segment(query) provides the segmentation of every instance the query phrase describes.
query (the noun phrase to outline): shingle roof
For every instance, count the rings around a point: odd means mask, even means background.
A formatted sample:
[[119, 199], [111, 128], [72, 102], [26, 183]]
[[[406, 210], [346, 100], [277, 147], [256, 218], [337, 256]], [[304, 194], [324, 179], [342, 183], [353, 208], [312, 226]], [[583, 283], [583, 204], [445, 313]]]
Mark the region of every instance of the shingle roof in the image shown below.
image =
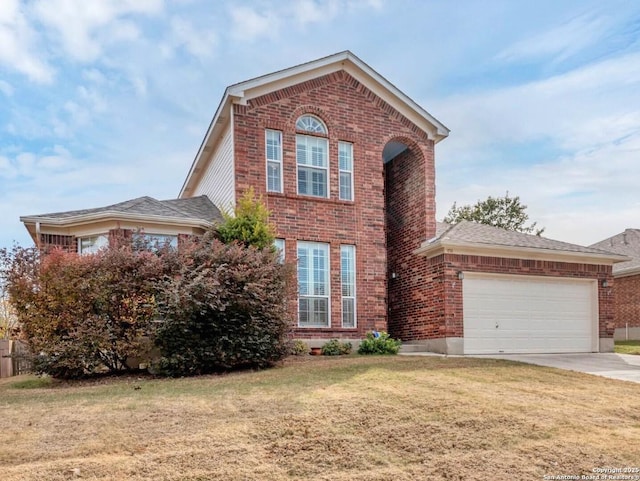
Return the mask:
[[524, 248], [558, 252], [603, 255], [609, 255], [612, 251], [591, 247], [587, 247], [550, 239], [544, 237], [512, 231], [500, 228], [468, 221], [462, 221], [456, 224], [438, 223], [437, 230], [438, 236], [431, 242], [442, 241], [457, 242], [478, 245]]
[[619, 263], [614, 265], [613, 270], [614, 275], [630, 271], [640, 270], [640, 229], [635, 229], [629, 228], [623, 232], [592, 245], [593, 248], [605, 249], [631, 258], [629, 261]]
[[208, 197], [203, 195], [198, 197], [166, 200], [161, 201], [148, 196], [140, 197], [104, 207], [29, 216], [23, 218], [47, 220], [71, 220], [75, 218], [94, 214], [109, 213], [138, 214], [144, 216], [158, 216], [172, 218], [195, 220], [201, 220], [209, 222], [222, 222], [222, 216], [218, 208], [210, 201]]

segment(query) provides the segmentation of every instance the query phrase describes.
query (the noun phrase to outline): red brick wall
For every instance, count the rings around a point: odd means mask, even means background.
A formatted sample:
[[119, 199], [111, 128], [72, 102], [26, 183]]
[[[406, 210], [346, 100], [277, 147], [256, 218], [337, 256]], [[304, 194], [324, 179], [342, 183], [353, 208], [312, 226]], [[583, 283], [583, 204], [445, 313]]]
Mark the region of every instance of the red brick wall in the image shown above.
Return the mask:
[[[457, 277], [458, 271], [484, 272], [489, 273], [532, 275], [541, 276], [564, 277], [598, 280], [599, 322], [600, 338], [612, 337], [614, 329], [614, 302], [612, 289], [613, 281], [611, 266], [532, 260], [446, 254], [430, 260], [433, 262], [442, 265], [444, 273], [444, 281], [448, 297], [446, 317], [446, 331], [450, 337], [463, 337], [463, 317], [462, 284]], [[602, 280], [607, 280], [609, 287], [603, 289]]]
[[388, 311], [389, 332], [392, 336], [404, 340], [412, 340], [442, 337], [441, 322], [444, 312], [442, 284], [437, 281], [440, 275], [439, 268], [432, 269], [425, 258], [413, 254], [423, 241], [434, 236], [435, 226], [428, 215], [427, 203], [428, 191], [426, 183], [429, 177], [423, 174], [428, 163], [420, 149], [413, 144], [385, 165], [386, 229], [388, 253], [389, 300]]
[[640, 275], [615, 278], [615, 284], [613, 289], [615, 298], [615, 324], [617, 328], [624, 328], [628, 325], [630, 327], [640, 327]]
[[[300, 240], [330, 243], [331, 270], [331, 329], [295, 329], [294, 335], [301, 338], [362, 337], [368, 329], [387, 329], [387, 261], [386, 254], [383, 149], [389, 140], [398, 138], [415, 143], [428, 155], [419, 175], [423, 176], [426, 194], [422, 203], [424, 222], [435, 228], [435, 202], [433, 144], [423, 132], [344, 71], [325, 76], [251, 100], [247, 106], [234, 105], [234, 121], [236, 192], [237, 198], [250, 186], [264, 196], [278, 230], [277, 235], [286, 240], [286, 259], [296, 259], [296, 241]], [[329, 132], [329, 173], [330, 199], [319, 199], [297, 195], [295, 121], [303, 113], [311, 113], [325, 122]], [[356, 277], [358, 329], [341, 329], [340, 267], [340, 244], [356, 245]], [[284, 193], [266, 193], [265, 128], [283, 131], [283, 161]], [[354, 202], [338, 201], [338, 141], [353, 142], [354, 170]]]

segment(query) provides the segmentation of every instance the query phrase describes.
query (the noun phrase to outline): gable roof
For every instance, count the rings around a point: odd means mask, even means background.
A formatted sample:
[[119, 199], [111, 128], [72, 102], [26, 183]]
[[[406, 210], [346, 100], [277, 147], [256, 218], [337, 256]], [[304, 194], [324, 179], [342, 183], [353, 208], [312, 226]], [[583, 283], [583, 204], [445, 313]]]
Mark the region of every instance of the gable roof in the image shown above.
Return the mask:
[[251, 99], [328, 74], [344, 70], [428, 134], [436, 143], [448, 136], [450, 130], [418, 104], [351, 52], [347, 50], [329, 56], [231, 85], [227, 88], [211, 122], [178, 196], [183, 195], [188, 189], [192, 176], [200, 172], [208, 159], [203, 154], [213, 147], [222, 130], [230, 120], [230, 108], [233, 103], [244, 105]]
[[640, 274], [640, 229], [629, 228], [624, 231], [611, 237], [594, 244], [591, 247], [608, 250], [628, 257], [631, 260], [614, 265], [613, 270], [614, 276], [621, 277]]
[[587, 247], [514, 231], [468, 221], [462, 221], [456, 224], [438, 223], [435, 238], [425, 241], [415, 253], [431, 257], [444, 253], [479, 255], [500, 257], [533, 259], [602, 264], [610, 264], [629, 260], [627, 257], [604, 250], [592, 247]]
[[38, 222], [43, 224], [63, 226], [80, 224], [109, 218], [139, 220], [153, 220], [165, 222], [182, 223], [190, 225], [208, 225], [222, 220], [222, 216], [218, 208], [210, 200], [205, 195], [186, 199], [174, 199], [161, 201], [148, 196], [140, 197], [104, 207], [19, 217], [24, 224], [32, 224]]

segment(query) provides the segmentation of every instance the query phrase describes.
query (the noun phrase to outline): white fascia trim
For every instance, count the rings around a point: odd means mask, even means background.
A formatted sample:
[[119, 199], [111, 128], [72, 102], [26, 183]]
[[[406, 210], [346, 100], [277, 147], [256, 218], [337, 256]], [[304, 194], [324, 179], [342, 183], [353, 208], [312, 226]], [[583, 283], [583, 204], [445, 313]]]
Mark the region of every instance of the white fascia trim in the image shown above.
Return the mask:
[[[334, 55], [266, 75], [231, 86], [227, 89], [228, 93], [241, 99], [239, 103], [246, 104], [248, 100], [267, 94], [275, 90], [292, 86], [317, 77], [335, 72], [343, 69], [366, 86], [412, 121], [432, 134], [436, 143], [445, 138], [449, 135], [450, 130], [410, 98], [351, 52], [345, 51]], [[276, 89], [271, 84], [280, 83]], [[425, 129], [425, 121], [429, 127]]]
[[38, 223], [42, 226], [71, 227], [82, 225], [98, 221], [107, 220], [124, 220], [145, 222], [149, 223], [151, 222], [169, 225], [195, 227], [200, 227], [205, 228], [211, 226], [211, 222], [202, 220], [179, 218], [155, 215], [130, 214], [119, 212], [102, 211], [104, 212], [76, 216], [62, 219], [58, 218], [34, 217], [20, 217], [20, 221], [26, 225]]
[[553, 251], [542, 248], [491, 245], [471, 243], [436, 241], [430, 244], [423, 243], [421, 247], [415, 250], [414, 254], [430, 258], [442, 254], [477, 255], [487, 257], [496, 257], [554, 261], [604, 265], [609, 265], [630, 260], [626, 257], [613, 254], [584, 253], [567, 251]]
[[640, 275], [640, 266], [638, 267], [634, 267], [621, 270], [613, 273], [614, 278], [617, 278], [628, 277], [636, 275]]

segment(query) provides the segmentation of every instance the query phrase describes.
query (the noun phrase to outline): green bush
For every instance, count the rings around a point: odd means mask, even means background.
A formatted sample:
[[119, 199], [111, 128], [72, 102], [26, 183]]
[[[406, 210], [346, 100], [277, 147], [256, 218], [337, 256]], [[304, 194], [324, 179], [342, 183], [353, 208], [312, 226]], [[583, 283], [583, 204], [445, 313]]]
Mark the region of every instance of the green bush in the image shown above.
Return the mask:
[[360, 344], [358, 350], [358, 354], [369, 355], [394, 355], [398, 353], [401, 345], [401, 341], [390, 338], [389, 334], [385, 332], [380, 332], [378, 337], [375, 336], [373, 332], [368, 332], [365, 339]]
[[219, 240], [228, 245], [234, 241], [242, 244], [246, 247], [253, 246], [260, 249], [267, 248], [273, 248], [275, 237], [275, 229], [273, 225], [269, 223], [269, 213], [261, 198], [256, 198], [253, 188], [249, 188], [238, 201], [233, 214], [227, 212], [223, 212], [224, 222], [217, 226], [216, 230], [216, 234]]
[[310, 350], [308, 344], [301, 340], [296, 340], [291, 343], [290, 353], [293, 355], [298, 356], [303, 356], [309, 354]]
[[291, 295], [291, 266], [278, 262], [276, 253], [270, 246], [262, 249], [237, 243], [225, 244], [214, 238], [215, 234], [211, 231], [199, 242], [180, 251], [181, 266], [177, 276], [168, 278], [158, 295], [161, 315], [164, 320], [156, 332], [156, 344], [160, 349], [162, 358], [152, 367], [155, 371], [172, 376], [201, 374], [246, 367], [266, 367], [288, 355], [290, 351], [288, 336], [292, 322], [287, 302]]
[[330, 356], [345, 355], [350, 353], [352, 349], [352, 344], [349, 342], [341, 342], [336, 339], [332, 339], [323, 345], [321, 349], [322, 354], [326, 356]]

